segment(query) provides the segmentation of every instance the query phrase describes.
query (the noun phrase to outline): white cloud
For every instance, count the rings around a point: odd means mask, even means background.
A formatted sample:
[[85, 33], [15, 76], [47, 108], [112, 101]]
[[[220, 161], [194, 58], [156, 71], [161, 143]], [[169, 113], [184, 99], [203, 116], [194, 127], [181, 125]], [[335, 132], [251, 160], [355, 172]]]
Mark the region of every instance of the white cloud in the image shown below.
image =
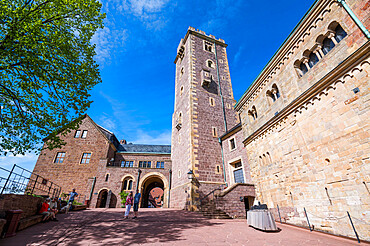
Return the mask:
[[[96, 61], [103, 66], [108, 63], [109, 64], [112, 59], [112, 54], [114, 54], [114, 51], [122, 47], [127, 37], [127, 30], [114, 29], [114, 27], [111, 23], [111, 25], [107, 26], [102, 29], [100, 29], [96, 32], [92, 38], [91, 43], [95, 44], [96, 46], [95, 50], [97, 55], [95, 57]], [[108, 27], [112, 25], [113, 27]]]
[[147, 29], [151, 29], [156, 31], [162, 29], [166, 25], [167, 21], [161, 14], [161, 11], [165, 8], [169, 1], [170, 0], [105, 0], [103, 5], [103, 9], [107, 14], [112, 12], [117, 11], [123, 15], [127, 16], [131, 15], [137, 18], [144, 24]]
[[110, 117], [105, 114], [101, 116], [99, 120], [100, 124], [99, 125], [108, 130], [114, 132], [116, 129], [116, 124], [114, 120]]
[[136, 139], [133, 140], [133, 143], [140, 144], [149, 144], [166, 145], [170, 145], [171, 143], [171, 131], [169, 131], [169, 130], [159, 134], [160, 135], [156, 134], [155, 136], [150, 135], [148, 132], [145, 132], [141, 130], [137, 130]]
[[234, 55], [233, 62], [233, 66], [237, 65], [237, 64], [239, 61], [241, 54], [244, 49], [244, 46], [240, 46], [238, 49], [237, 53]]
[[27, 153], [24, 155], [20, 155], [14, 156], [10, 154], [6, 156], [0, 156], [0, 166], [2, 167], [10, 170], [12, 168], [13, 164], [17, 164], [17, 165], [22, 167], [30, 171], [33, 171], [33, 169], [36, 163], [38, 157], [39, 156], [33, 153]]

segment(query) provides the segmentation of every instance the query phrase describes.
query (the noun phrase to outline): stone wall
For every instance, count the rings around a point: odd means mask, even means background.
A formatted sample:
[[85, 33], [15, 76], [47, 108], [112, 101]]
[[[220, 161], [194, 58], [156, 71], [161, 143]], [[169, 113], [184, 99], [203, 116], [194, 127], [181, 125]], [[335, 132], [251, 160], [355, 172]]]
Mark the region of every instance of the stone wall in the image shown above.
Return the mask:
[[[224, 183], [221, 154], [221, 147], [218, 141], [218, 137], [225, 133], [225, 122], [228, 129], [234, 127], [237, 121], [236, 114], [232, 107], [235, 103], [233, 96], [226, 51], [226, 44], [221, 40], [190, 27], [185, 37], [179, 44], [184, 46], [183, 59], [178, 55], [176, 59], [175, 111], [173, 117], [172, 146], [172, 155], [174, 176], [172, 201], [174, 207], [183, 208], [189, 204], [194, 204], [197, 199], [208, 190], [200, 191], [206, 186], [191, 186], [186, 174], [189, 170], [193, 171], [196, 179], [200, 182], [207, 182], [208, 186], [212, 183], [214, 187]], [[210, 79], [209, 85], [201, 85], [205, 71]], [[181, 128], [176, 128], [179, 112], [183, 116]], [[208, 42], [212, 47], [212, 51], [207, 51], [203, 42]], [[208, 61], [212, 62], [212, 66], [208, 67]], [[221, 91], [223, 96], [223, 102], [221, 96]], [[222, 112], [225, 111], [225, 118]], [[217, 65], [219, 69], [217, 74]]]
[[[252, 183], [250, 172], [250, 167], [249, 165], [247, 153], [244, 146], [243, 141], [244, 139], [242, 129], [240, 125], [233, 131], [222, 139], [222, 145], [224, 156], [226, 179], [229, 186], [235, 184], [235, 181], [233, 173], [236, 169], [234, 163], [241, 161], [244, 177], [244, 183]], [[232, 147], [230, 142], [233, 138], [235, 145], [235, 149], [230, 148]]]
[[[118, 208], [122, 205], [119, 193], [123, 190], [123, 183], [125, 179], [133, 179], [132, 190], [126, 190], [127, 192], [131, 191], [135, 192], [137, 184], [138, 170], [139, 161], [152, 161], [152, 168], [139, 168], [142, 172], [140, 178], [139, 189], [142, 194], [145, 185], [145, 181], [152, 177], [157, 177], [163, 181], [164, 187], [164, 206], [167, 207], [167, 203], [169, 186], [169, 170], [171, 167], [171, 160], [169, 154], [151, 154], [117, 153], [115, 159], [116, 166], [107, 166], [107, 161], [101, 160], [101, 163], [99, 167], [94, 191], [90, 207], [96, 207], [98, 198], [99, 192], [105, 189], [112, 192], [112, 194], [117, 198], [117, 202], [113, 205]], [[118, 166], [122, 161], [133, 161], [133, 167], [124, 167]], [[164, 161], [164, 168], [156, 168], [156, 161]], [[108, 173], [108, 179], [106, 182], [106, 176]]]
[[[107, 139], [97, 128], [94, 122], [87, 116], [83, 120], [79, 127], [81, 135], [83, 130], [87, 130], [87, 138], [75, 138], [75, 130], [61, 137], [67, 144], [61, 148], [50, 150], [46, 149], [42, 150], [39, 156], [34, 169], [33, 172], [62, 187], [62, 193], [70, 193], [74, 187], [79, 195], [79, 201], [83, 202], [84, 198], [88, 198], [91, 190], [91, 182], [88, 181], [97, 176], [98, 165], [101, 158], [108, 158], [108, 151], [110, 145]], [[91, 153], [91, 158], [89, 164], [80, 164], [83, 153]], [[54, 163], [58, 152], [66, 152], [63, 163]]]
[[29, 217], [35, 215], [38, 211], [38, 207], [42, 208], [41, 207], [43, 200], [42, 198], [30, 196], [31, 195], [22, 195], [8, 194], [4, 194], [2, 199], [0, 199], [0, 218], [6, 219], [6, 211], [11, 210], [17, 210], [19, 209], [23, 211], [21, 215], [21, 219]]
[[[186, 205], [187, 198], [185, 190], [189, 184], [186, 173], [192, 168], [192, 163], [193, 143], [191, 138], [192, 132], [191, 122], [192, 118], [192, 106], [191, 101], [193, 96], [191, 92], [192, 82], [191, 84], [192, 75], [191, 60], [192, 62], [191, 47], [191, 42], [183, 43], [181, 39], [179, 47], [184, 46], [184, 57], [176, 59], [175, 98], [174, 112], [172, 119], [172, 136], [171, 147], [172, 173], [173, 181], [171, 191], [171, 207], [183, 209]], [[182, 116], [180, 121], [179, 116], [180, 112]]]
[[216, 207], [227, 213], [230, 217], [235, 218], [246, 218], [246, 212], [245, 208], [244, 199], [253, 198], [248, 200], [250, 204], [255, 196], [254, 186], [250, 184], [235, 184], [217, 194], [217, 198], [213, 201], [216, 201]]
[[[349, 211], [353, 217], [355, 225], [361, 239], [370, 240], [369, 213], [369, 146], [369, 83], [370, 64], [369, 60], [370, 46], [368, 41], [343, 8], [335, 1], [319, 1], [308, 16], [291, 36], [238, 103], [236, 107], [241, 114], [244, 140], [251, 170], [251, 176], [256, 188], [257, 199], [264, 203], [275, 213], [275, 219], [279, 219], [275, 211], [279, 205], [282, 220], [293, 224], [307, 226], [304, 207], [315, 229], [345, 236], [355, 237], [345, 211]], [[340, 24], [348, 35], [338, 43], [302, 76], [297, 73], [294, 63], [314, 47], [319, 36], [330, 34], [330, 25], [336, 22]], [[364, 21], [365, 26], [369, 26], [369, 4], [365, 1], [347, 1], [360, 19]], [[274, 102], [269, 102], [265, 92], [277, 83], [281, 96]], [[247, 113], [252, 105], [256, 107], [259, 116], [255, 120]]]

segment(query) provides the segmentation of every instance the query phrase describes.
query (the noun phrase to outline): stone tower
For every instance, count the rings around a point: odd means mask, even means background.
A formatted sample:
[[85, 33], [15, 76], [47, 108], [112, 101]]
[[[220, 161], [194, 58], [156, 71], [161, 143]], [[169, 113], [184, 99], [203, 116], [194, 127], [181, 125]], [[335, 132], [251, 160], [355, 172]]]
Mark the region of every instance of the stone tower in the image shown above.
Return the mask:
[[[208, 35], [189, 26], [186, 36], [180, 41], [175, 61], [176, 66], [175, 91], [175, 103], [172, 124], [172, 174], [171, 207], [195, 210], [199, 204], [199, 200], [215, 188], [225, 184], [225, 179], [221, 147], [218, 138], [237, 124], [238, 118], [233, 108], [235, 101], [233, 96], [226, 50], [227, 44], [221, 39], [217, 39], [212, 35]], [[194, 174], [194, 180], [189, 179], [187, 174], [191, 170]]]

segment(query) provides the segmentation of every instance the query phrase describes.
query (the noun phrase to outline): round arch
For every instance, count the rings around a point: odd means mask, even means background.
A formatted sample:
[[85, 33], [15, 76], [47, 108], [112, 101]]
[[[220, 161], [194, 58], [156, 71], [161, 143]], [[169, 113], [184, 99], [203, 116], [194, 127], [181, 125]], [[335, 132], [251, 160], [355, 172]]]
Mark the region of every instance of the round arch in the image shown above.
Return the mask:
[[115, 194], [109, 188], [103, 187], [98, 192], [98, 196], [96, 206], [96, 208], [105, 208], [107, 203], [108, 198], [110, 195], [109, 205], [108, 203], [109, 208], [115, 208], [117, 203], [117, 198]]
[[142, 194], [142, 198], [141, 205], [146, 204], [148, 202], [144, 199], [148, 199], [147, 197], [143, 197], [149, 195], [149, 190], [147, 190], [150, 185], [159, 181], [163, 183], [163, 207], [167, 207], [168, 202], [169, 184], [167, 179], [162, 173], [156, 172], [151, 172], [146, 174], [140, 179], [138, 188], [141, 194]]
[[135, 182], [135, 177], [134, 176], [130, 174], [128, 174], [124, 175], [121, 179], [121, 183], [122, 182], [127, 178], [129, 178], [133, 179], [133, 182]]

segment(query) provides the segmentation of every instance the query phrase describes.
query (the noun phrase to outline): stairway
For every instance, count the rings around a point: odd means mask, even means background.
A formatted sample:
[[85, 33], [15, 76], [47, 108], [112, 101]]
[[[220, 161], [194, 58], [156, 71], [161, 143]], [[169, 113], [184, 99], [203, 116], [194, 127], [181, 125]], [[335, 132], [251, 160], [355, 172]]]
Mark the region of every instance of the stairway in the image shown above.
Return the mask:
[[204, 217], [212, 219], [232, 219], [229, 215], [220, 209], [217, 209], [216, 206], [215, 202], [212, 200], [208, 201], [204, 201], [204, 202], [202, 205], [200, 210], [199, 211]]

